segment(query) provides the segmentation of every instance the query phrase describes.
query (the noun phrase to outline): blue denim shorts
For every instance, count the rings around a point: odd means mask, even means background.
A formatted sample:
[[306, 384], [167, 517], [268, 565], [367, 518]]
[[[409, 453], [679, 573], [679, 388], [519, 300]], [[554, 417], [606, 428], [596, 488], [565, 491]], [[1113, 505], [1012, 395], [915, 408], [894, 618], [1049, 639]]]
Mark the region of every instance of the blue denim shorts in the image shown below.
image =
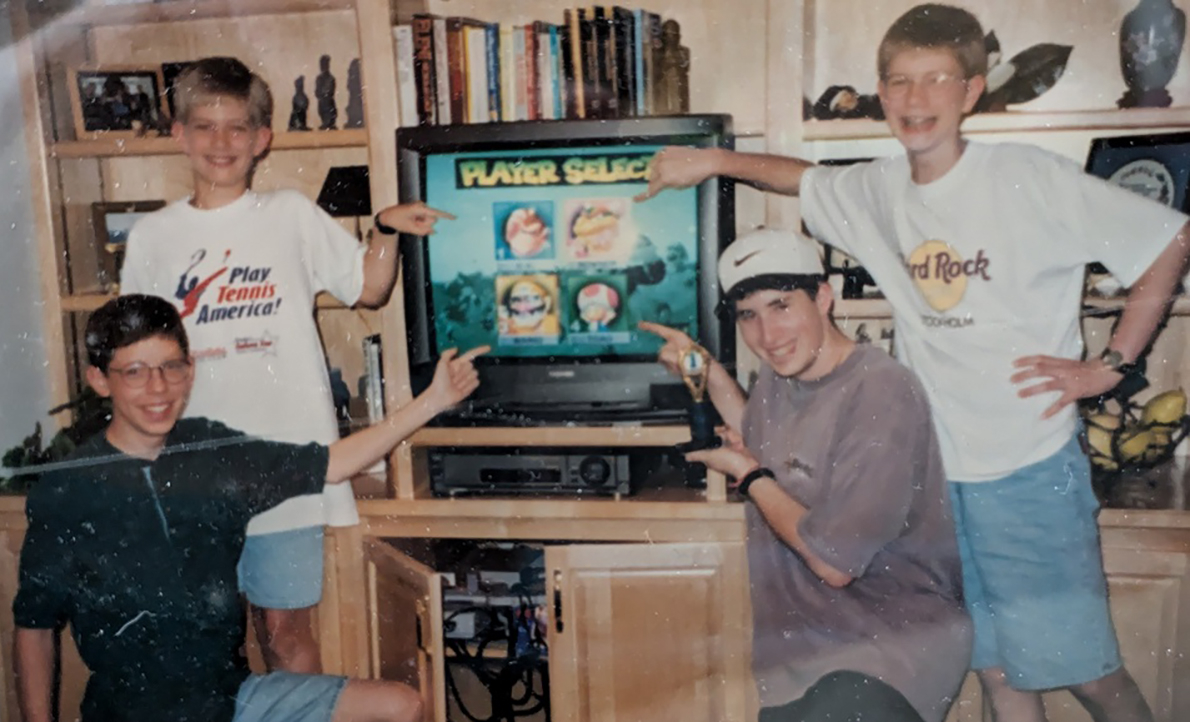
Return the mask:
[[284, 672], [276, 672], [264, 675], [250, 675], [242, 684], [237, 695], [233, 722], [330, 722], [339, 697], [347, 682], [347, 677], [324, 675], [307, 675]]
[[1054, 455], [992, 482], [949, 484], [960, 550], [966, 603], [974, 623], [973, 669], [1002, 668], [1011, 687], [1021, 690], [1053, 689], [1096, 680], [1120, 668], [1122, 663], [1110, 614], [1096, 518], [1100, 507], [1091, 487], [1089, 463], [1076, 436]]
[[260, 608], [282, 610], [307, 608], [318, 604], [322, 595], [324, 561], [323, 548], [324, 530], [318, 526], [247, 537], [237, 569], [240, 591], [244, 593], [251, 604]]

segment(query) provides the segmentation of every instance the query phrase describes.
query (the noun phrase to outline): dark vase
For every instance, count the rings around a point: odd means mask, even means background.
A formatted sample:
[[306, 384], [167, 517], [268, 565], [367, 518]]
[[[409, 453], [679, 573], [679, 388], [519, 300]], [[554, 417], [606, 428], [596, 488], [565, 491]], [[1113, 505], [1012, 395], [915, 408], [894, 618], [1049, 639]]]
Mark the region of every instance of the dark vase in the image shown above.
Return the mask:
[[1185, 12], [1174, 6], [1172, 0], [1139, 0], [1138, 4], [1123, 18], [1120, 33], [1120, 64], [1127, 90], [1117, 102], [1118, 107], [1168, 107], [1171, 103], [1171, 97], [1165, 88], [1175, 73], [1185, 36]]

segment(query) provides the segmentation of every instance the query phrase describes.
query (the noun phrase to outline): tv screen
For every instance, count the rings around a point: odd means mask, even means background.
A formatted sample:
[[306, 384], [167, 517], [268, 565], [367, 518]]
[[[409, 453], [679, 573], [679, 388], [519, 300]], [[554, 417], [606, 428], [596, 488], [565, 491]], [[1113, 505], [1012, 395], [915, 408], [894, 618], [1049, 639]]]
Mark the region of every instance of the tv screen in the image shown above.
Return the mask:
[[398, 131], [398, 161], [403, 201], [418, 200], [456, 215], [458, 220], [439, 222], [437, 232], [426, 239], [403, 239], [407, 323], [415, 390], [426, 382], [438, 355], [447, 348], [493, 347], [480, 363], [482, 386], [476, 397], [481, 406], [534, 415], [681, 412], [679, 384], [654, 362], [662, 341], [636, 327], [644, 319], [684, 330], [720, 355], [729, 347], [721, 341], [714, 266], [731, 213], [731, 198], [718, 179], [684, 190], [667, 191], [641, 204], [632, 199], [646, 188], [651, 157], [666, 145], [725, 146], [730, 143], [728, 119], [718, 115], [614, 121], [559, 121], [404, 129]]

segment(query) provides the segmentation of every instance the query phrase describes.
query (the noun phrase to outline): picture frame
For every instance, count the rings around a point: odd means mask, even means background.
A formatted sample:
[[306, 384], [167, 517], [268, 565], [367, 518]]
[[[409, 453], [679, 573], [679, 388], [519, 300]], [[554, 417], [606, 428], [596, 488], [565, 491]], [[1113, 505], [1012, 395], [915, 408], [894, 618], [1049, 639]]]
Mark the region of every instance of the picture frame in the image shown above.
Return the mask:
[[92, 214], [95, 237], [94, 246], [97, 254], [98, 284], [101, 291], [110, 292], [118, 290], [120, 268], [122, 264], [124, 249], [130, 229], [142, 216], [166, 206], [165, 200], [142, 200], [122, 202], [96, 202], [92, 204]]
[[178, 78], [194, 61], [164, 62], [161, 67], [163, 82], [163, 94], [165, 102], [166, 122], [171, 123], [175, 121], [177, 117], [175, 86]]
[[77, 67], [69, 69], [69, 91], [76, 137], [81, 140], [108, 138], [132, 138], [156, 135], [163, 124], [164, 110], [164, 80], [161, 67], [111, 66]]
[[1094, 138], [1091, 142], [1085, 172], [1181, 211], [1190, 213], [1190, 132], [1180, 132]]
[[[1190, 212], [1190, 131], [1092, 138], [1085, 169], [1087, 173], [1183, 212]], [[1107, 269], [1099, 263], [1091, 263], [1088, 268], [1089, 273], [1096, 275], [1107, 274]]]

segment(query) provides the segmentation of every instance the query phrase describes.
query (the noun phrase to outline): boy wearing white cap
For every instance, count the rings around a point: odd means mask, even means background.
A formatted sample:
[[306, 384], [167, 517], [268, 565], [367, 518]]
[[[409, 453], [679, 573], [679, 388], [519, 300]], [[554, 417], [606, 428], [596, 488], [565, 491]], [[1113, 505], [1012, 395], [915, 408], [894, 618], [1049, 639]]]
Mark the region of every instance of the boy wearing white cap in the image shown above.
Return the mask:
[[[712, 362], [707, 388], [727, 427], [722, 448], [690, 453], [687, 458], [729, 475], [746, 500], [747, 542], [754, 628], [753, 669], [761, 700], [760, 722], [877, 719], [887, 722], [941, 722], [957, 692], [971, 654], [971, 626], [962, 604], [960, 563], [939, 450], [924, 391], [913, 374], [879, 349], [855, 344], [838, 330], [831, 317], [833, 297], [813, 243], [790, 232], [761, 230], [738, 239], [720, 256], [718, 276], [745, 343], [763, 362], [759, 378], [747, 396], [720, 363]], [[693, 340], [679, 331], [648, 323], [640, 326], [666, 339], [659, 359], [672, 369]]]

